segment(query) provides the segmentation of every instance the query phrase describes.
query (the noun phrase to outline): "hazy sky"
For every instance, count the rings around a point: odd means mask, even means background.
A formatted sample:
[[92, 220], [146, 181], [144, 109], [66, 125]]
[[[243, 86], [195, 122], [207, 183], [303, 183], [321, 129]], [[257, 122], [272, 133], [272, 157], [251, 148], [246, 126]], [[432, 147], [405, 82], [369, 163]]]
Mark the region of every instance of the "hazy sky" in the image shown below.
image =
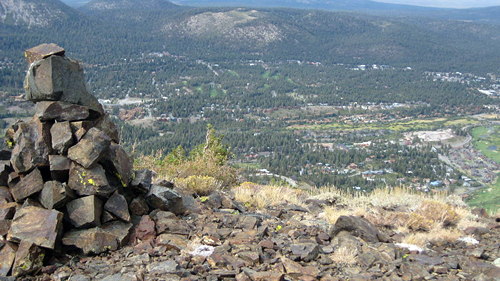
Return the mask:
[[458, 8], [484, 7], [491, 6], [500, 6], [500, 0], [375, 0], [373, 1], [381, 2], [402, 4], [406, 4], [422, 6], [435, 7]]

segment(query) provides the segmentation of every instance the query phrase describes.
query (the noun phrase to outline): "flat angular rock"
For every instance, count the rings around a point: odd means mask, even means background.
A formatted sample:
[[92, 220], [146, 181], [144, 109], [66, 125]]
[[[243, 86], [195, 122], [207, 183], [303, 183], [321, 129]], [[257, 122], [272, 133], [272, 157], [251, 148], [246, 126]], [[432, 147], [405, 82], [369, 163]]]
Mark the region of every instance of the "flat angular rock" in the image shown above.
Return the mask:
[[273, 271], [261, 271], [259, 272], [248, 269], [244, 269], [243, 272], [253, 281], [283, 281], [286, 274], [282, 273]]
[[109, 212], [105, 210], [103, 210], [101, 217], [101, 222], [102, 224], [118, 220], [114, 215]]
[[67, 212], [70, 220], [73, 225], [78, 228], [83, 228], [97, 226], [101, 224], [100, 220], [102, 211], [102, 201], [96, 196], [92, 195], [73, 200], [66, 205]]
[[[184, 220], [177, 219], [173, 213], [162, 211], [160, 211], [155, 214], [151, 216], [155, 222], [156, 226], [156, 230], [158, 234], [165, 233], [184, 235], [189, 235], [191, 231], [189, 224]], [[174, 216], [169, 216], [168, 214], [172, 214]]]
[[55, 56], [51, 56], [37, 61], [31, 64], [25, 79], [24, 86], [26, 93], [26, 99], [33, 102], [44, 101], [62, 101], [74, 104], [85, 106], [94, 111], [103, 114], [103, 110], [97, 99], [89, 93], [87, 88], [83, 69], [78, 62], [65, 57]]
[[302, 261], [309, 262], [313, 260], [318, 256], [319, 252], [319, 245], [315, 243], [296, 243], [291, 246], [292, 254], [296, 256], [299, 256]]
[[109, 150], [111, 140], [105, 133], [100, 130], [96, 128], [91, 128], [79, 142], [68, 150], [68, 158], [76, 162], [86, 168], [90, 168], [103, 158]]
[[121, 246], [125, 246], [128, 242], [129, 236], [131, 233], [131, 229], [133, 228], [133, 224], [128, 222], [114, 221], [102, 225], [101, 228], [105, 231], [115, 236], [118, 244], [121, 248]]
[[165, 211], [169, 211], [175, 214], [182, 214], [185, 209], [182, 202], [182, 197], [170, 188], [158, 185], [152, 185], [150, 190], [146, 197], [147, 203], [154, 209], [159, 209]]
[[75, 121], [84, 120], [90, 117], [90, 113], [87, 107], [69, 103], [65, 102], [53, 101], [42, 101], [36, 103], [35, 110], [35, 116], [42, 120], [42, 121], [55, 120], [59, 122], [68, 121]]
[[97, 164], [92, 169], [87, 169], [77, 164], [73, 163], [71, 167], [69, 176], [68, 185], [71, 189], [75, 190], [77, 194], [81, 196], [92, 195], [98, 195], [103, 197], [107, 197], [113, 193], [116, 188], [110, 186], [108, 181], [104, 170], [102, 166]]
[[65, 54], [65, 49], [53, 43], [49, 43], [51, 44], [42, 44], [35, 47], [29, 49], [25, 51], [25, 56], [29, 65], [30, 65], [34, 62], [53, 55], [58, 56], [64, 56]]
[[0, 249], [0, 277], [4, 276], [3, 277], [7, 276], [11, 269], [14, 262], [17, 250], [17, 246], [15, 244], [11, 243], [7, 243], [2, 247]]
[[135, 197], [131, 202], [129, 206], [129, 209], [131, 213], [137, 216], [140, 216], [145, 215], [149, 213], [149, 206], [146, 202], [142, 197]]
[[15, 185], [11, 190], [12, 195], [15, 201], [19, 202], [36, 193], [42, 190], [44, 186], [43, 179], [41, 173], [38, 169], [34, 169], [32, 172], [20, 180], [20, 182]]
[[124, 196], [116, 192], [107, 200], [107, 201], [104, 206], [104, 209], [108, 211], [120, 219], [126, 221], [130, 221], [130, 213], [129, 213], [127, 201]]
[[112, 142], [109, 148], [109, 153], [105, 158], [107, 165], [112, 169], [114, 175], [119, 179], [123, 187], [127, 187], [132, 179], [133, 175], [133, 169], [132, 162], [130, 158], [123, 148], [119, 145], [113, 142]]
[[98, 254], [109, 251], [113, 251], [118, 249], [118, 244], [116, 236], [104, 230], [99, 227], [87, 229], [81, 230], [72, 230], [64, 234], [62, 241], [63, 245], [70, 246], [74, 246], [82, 250], [84, 254]]
[[152, 171], [147, 169], [142, 169], [144, 170], [135, 171], [135, 175], [133, 179], [130, 184], [131, 187], [137, 191], [141, 193], [148, 193], [151, 187], [152, 181], [153, 172]]
[[167, 246], [167, 249], [170, 250], [172, 249], [177, 251], [181, 251], [186, 249], [189, 242], [185, 235], [167, 234], [166, 233], [158, 236], [155, 241], [156, 241], [156, 245], [160, 245]]
[[60, 155], [49, 155], [49, 162], [51, 175], [53, 179], [62, 182], [66, 182], [68, 179], [69, 175], [69, 171], [71, 167], [71, 160], [64, 156]]
[[70, 201], [77, 197], [73, 190], [69, 188], [66, 184], [56, 181], [49, 181], [44, 183], [44, 187], [41, 192], [39, 198], [40, 203], [47, 209], [57, 209], [62, 207]]
[[29, 275], [34, 275], [38, 273], [42, 269], [43, 265], [43, 261], [45, 256], [45, 251], [34, 244], [30, 242], [25, 241], [21, 241], [16, 255], [12, 271], [12, 275], [18, 277]]
[[73, 145], [73, 135], [70, 127], [69, 122], [65, 121], [66, 122], [59, 122], [54, 124], [50, 129], [52, 142], [52, 149], [56, 152], [60, 154], [65, 154], [69, 147]]
[[350, 216], [340, 216], [335, 224], [332, 228], [330, 234], [331, 238], [335, 236], [342, 231], [346, 231], [350, 233], [354, 236], [358, 237], [368, 242], [379, 242], [379, 232], [370, 222], [365, 219], [360, 217]]
[[284, 267], [287, 274], [296, 278], [299, 277], [299, 278], [304, 275], [315, 277], [320, 273], [319, 269], [316, 268], [312, 266], [309, 266], [305, 267], [296, 262], [293, 261], [285, 257], [281, 257], [282, 262]]
[[156, 274], [160, 275], [165, 274], [176, 274], [179, 269], [178, 265], [175, 261], [169, 260], [170, 261], [159, 262], [155, 262], [148, 265], [147, 266], [147, 272], [151, 274]]
[[29, 123], [23, 123], [19, 124], [19, 127], [14, 136], [15, 145], [12, 151], [11, 159], [10, 159], [13, 169], [18, 173], [25, 173], [36, 167], [48, 166], [48, 156], [51, 152], [50, 125], [41, 121], [37, 118], [33, 118]]
[[11, 228], [6, 239], [13, 242], [19, 242], [23, 240], [27, 242], [31, 242], [38, 246], [50, 249], [54, 249], [57, 241], [58, 236], [61, 232], [62, 229], [63, 213], [55, 210], [48, 210], [41, 208], [29, 206], [17, 210], [12, 222]]

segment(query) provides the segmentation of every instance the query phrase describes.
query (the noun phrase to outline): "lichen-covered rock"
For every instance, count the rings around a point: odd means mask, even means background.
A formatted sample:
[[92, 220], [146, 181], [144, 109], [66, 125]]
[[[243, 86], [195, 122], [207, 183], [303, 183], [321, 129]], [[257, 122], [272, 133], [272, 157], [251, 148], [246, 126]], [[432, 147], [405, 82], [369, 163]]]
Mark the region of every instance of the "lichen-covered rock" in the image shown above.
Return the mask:
[[135, 175], [133, 179], [130, 184], [131, 188], [132, 188], [138, 192], [144, 194], [148, 193], [151, 187], [152, 183], [152, 179], [153, 173], [152, 171], [147, 169], [142, 169], [144, 170], [135, 171]]
[[110, 186], [108, 181], [106, 175], [105, 171], [102, 166], [97, 164], [92, 169], [87, 169], [75, 163], [73, 163], [70, 170], [69, 176], [68, 185], [71, 189], [75, 190], [77, 194], [81, 196], [92, 195], [98, 195], [103, 197], [107, 197], [113, 193], [116, 188]]
[[92, 227], [102, 225], [100, 220], [102, 211], [103, 202], [96, 196], [92, 195], [76, 199], [66, 204], [67, 213], [71, 222], [75, 227], [80, 228]]
[[107, 152], [108, 152], [111, 140], [104, 132], [94, 127], [90, 129], [80, 141], [75, 145], [71, 147], [68, 151], [68, 158], [76, 162], [82, 166], [86, 168], [90, 168], [96, 164], [100, 160], [105, 157]]
[[54, 249], [62, 229], [63, 213], [55, 210], [48, 210], [41, 208], [32, 206], [29, 206], [18, 209], [12, 221], [12, 224], [7, 237], [8, 240], [14, 242], [18, 242], [22, 241], [31, 242], [39, 246], [50, 249]]
[[34, 169], [32, 172], [23, 178], [10, 190], [13, 197], [16, 202], [19, 202], [36, 193], [41, 191], [44, 186], [43, 178], [39, 169]]
[[24, 83], [24, 87], [26, 92], [26, 99], [33, 102], [44, 101], [62, 101], [74, 104], [85, 106], [94, 111], [103, 114], [103, 108], [95, 97], [89, 93], [86, 84], [83, 69], [78, 62], [65, 57], [57, 56], [49, 56], [49, 57], [39, 60], [31, 64]]
[[105, 158], [105, 164], [102, 165], [108, 166], [110, 171], [112, 171], [115, 176], [119, 179], [122, 186], [127, 187], [132, 179], [133, 175], [133, 166], [129, 156], [121, 146], [113, 142], [109, 146], [109, 152]]
[[43, 266], [43, 262], [45, 255], [45, 251], [34, 244], [35, 243], [25, 241], [23, 240], [19, 245], [18, 251], [17, 251], [12, 271], [12, 275], [18, 277], [39, 273]]

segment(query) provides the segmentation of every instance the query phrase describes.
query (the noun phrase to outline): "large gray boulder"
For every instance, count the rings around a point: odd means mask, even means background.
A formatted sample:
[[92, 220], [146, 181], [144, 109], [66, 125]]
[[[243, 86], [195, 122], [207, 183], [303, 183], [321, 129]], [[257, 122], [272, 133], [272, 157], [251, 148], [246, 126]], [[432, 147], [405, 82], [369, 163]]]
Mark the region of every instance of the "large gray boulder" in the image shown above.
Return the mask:
[[348, 232], [352, 235], [360, 238], [367, 242], [379, 242], [379, 238], [380, 234], [377, 228], [367, 220], [363, 218], [359, 217], [351, 216], [340, 216], [335, 224], [331, 229], [330, 233], [330, 237], [334, 237], [341, 232], [344, 231]]
[[63, 245], [74, 246], [82, 250], [84, 254], [92, 254], [90, 253], [99, 254], [108, 251], [112, 251], [117, 249], [119, 245], [118, 241], [117, 236], [99, 227], [89, 229], [81, 230], [72, 230], [64, 234], [62, 241]]
[[26, 99], [33, 102], [44, 101], [62, 101], [74, 104], [85, 106], [94, 111], [103, 114], [103, 108], [95, 97], [89, 93], [85, 80], [83, 69], [78, 62], [68, 58], [59, 56], [49, 56], [31, 64], [24, 83], [24, 87], [26, 92]]

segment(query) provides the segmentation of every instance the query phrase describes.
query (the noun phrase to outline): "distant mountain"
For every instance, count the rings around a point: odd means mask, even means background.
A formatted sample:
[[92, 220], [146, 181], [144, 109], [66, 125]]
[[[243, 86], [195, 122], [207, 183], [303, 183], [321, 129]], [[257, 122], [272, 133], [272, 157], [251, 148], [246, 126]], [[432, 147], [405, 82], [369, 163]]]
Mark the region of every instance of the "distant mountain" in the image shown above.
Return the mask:
[[477, 22], [495, 24], [500, 24], [500, 6], [483, 8], [459, 9], [437, 8], [397, 4], [385, 3], [368, 0], [238, 0], [234, 1], [228, 0], [175, 0], [174, 2], [181, 5], [185, 5], [203, 7], [222, 7], [226, 6], [237, 7], [276, 7], [289, 8], [312, 9], [335, 11], [351, 11], [362, 12], [380, 15], [421, 17], [446, 19], [467, 20]]
[[129, 10], [133, 10], [137, 11], [146, 10], [159, 10], [170, 9], [178, 6], [167, 0], [93, 0], [80, 7], [84, 11], [106, 11]]
[[79, 17], [79, 14], [74, 10], [62, 2], [57, 0], [0, 0], [0, 22], [5, 24], [14, 25], [19, 25], [31, 27], [44, 27], [56, 22], [63, 21], [69, 19], [75, 19]]

